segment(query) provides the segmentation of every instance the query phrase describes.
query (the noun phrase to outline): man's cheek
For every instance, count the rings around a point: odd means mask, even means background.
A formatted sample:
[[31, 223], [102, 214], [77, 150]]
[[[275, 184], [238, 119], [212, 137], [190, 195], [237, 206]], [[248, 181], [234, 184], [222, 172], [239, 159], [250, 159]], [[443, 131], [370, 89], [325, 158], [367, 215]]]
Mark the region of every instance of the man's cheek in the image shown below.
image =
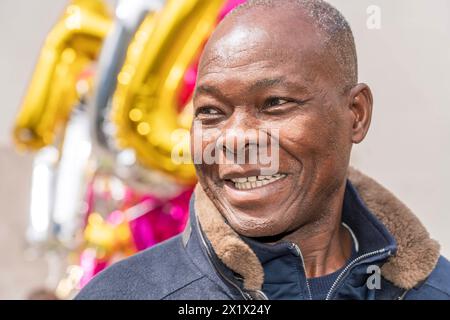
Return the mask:
[[317, 133], [313, 133], [313, 130], [304, 126], [298, 126], [296, 129], [292, 128], [284, 128], [280, 130], [280, 147], [286, 151], [295, 158], [302, 158], [310, 154], [317, 152], [316, 149], [319, 144], [320, 146], [320, 138]]
[[313, 152], [323, 148], [327, 145], [331, 133], [332, 136], [334, 130], [327, 123], [327, 118], [315, 116], [313, 117], [306, 117], [299, 119], [296, 121], [292, 121], [287, 125], [280, 128], [280, 144], [284, 143], [288, 145], [297, 152], [303, 153], [308, 150]]
[[217, 129], [205, 129], [200, 125], [194, 125], [191, 136], [191, 152], [194, 160], [194, 164], [198, 165], [203, 164], [210, 165], [216, 162], [216, 148], [217, 140], [220, 135], [220, 131]]

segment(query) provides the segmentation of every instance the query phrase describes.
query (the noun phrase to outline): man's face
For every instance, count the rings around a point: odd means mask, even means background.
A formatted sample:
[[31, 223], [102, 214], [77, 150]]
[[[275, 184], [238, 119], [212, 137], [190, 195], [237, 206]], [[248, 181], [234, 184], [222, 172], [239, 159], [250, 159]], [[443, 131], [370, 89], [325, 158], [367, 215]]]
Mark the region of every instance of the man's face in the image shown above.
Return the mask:
[[[204, 162], [196, 165], [199, 181], [210, 198], [232, 227], [240, 234], [252, 237], [273, 236], [290, 232], [306, 224], [317, 220], [326, 213], [326, 202], [332, 194], [343, 187], [352, 143], [352, 120], [348, 110], [349, 101], [336, 80], [337, 67], [321, 49], [321, 38], [307, 21], [299, 21], [298, 14], [283, 14], [283, 20], [280, 24], [280, 14], [266, 15], [259, 9], [242, 17], [229, 19], [219, 26], [205, 49], [200, 65], [194, 102], [194, 121], [200, 123], [191, 131], [191, 142], [201, 129], [201, 151], [220, 140], [235, 140], [243, 137], [241, 133], [253, 128], [260, 133], [259, 137], [279, 130], [278, 175], [261, 177], [262, 164], [217, 163], [209, 164]], [[246, 179], [252, 182], [255, 178], [267, 180], [263, 185], [238, 183]], [[237, 144], [229, 152], [237, 154]], [[259, 139], [255, 144], [261, 148]]]

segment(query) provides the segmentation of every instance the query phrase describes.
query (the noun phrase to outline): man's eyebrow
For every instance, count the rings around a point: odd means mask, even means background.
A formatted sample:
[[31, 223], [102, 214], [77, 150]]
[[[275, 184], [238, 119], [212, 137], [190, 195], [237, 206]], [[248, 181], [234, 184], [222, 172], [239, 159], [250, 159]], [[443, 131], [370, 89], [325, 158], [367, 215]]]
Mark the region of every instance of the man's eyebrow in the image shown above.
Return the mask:
[[281, 77], [277, 78], [267, 78], [258, 80], [250, 86], [250, 90], [256, 90], [254, 91], [266, 89], [277, 85], [281, 85], [287, 87], [292, 88], [296, 90], [308, 93], [309, 91], [306, 87], [298, 84], [297, 83], [286, 80], [285, 77]]
[[217, 95], [221, 96], [222, 95], [219, 89], [216, 88], [212, 86], [206, 85], [200, 85], [196, 87], [195, 92], [194, 94], [196, 95], [201, 93], [211, 95]]
[[226, 96], [221, 92], [219, 88], [210, 85], [204, 84], [202, 85], [197, 86], [194, 92], [194, 98], [199, 95], [203, 94], [207, 95], [212, 96], [221, 100], [228, 103], [229, 102]]
[[281, 83], [285, 82], [285, 79], [282, 77], [278, 78], [267, 78], [258, 80], [250, 86], [250, 90], [259, 90], [267, 88]]
[[[254, 91], [263, 90], [277, 85], [281, 85], [292, 88], [296, 90], [307, 93], [310, 91], [306, 87], [287, 80], [283, 76], [278, 78], [266, 78], [258, 80], [251, 84], [249, 88], [250, 91]], [[214, 96], [226, 100], [226, 98], [218, 88], [210, 85], [203, 84], [196, 87], [194, 95], [204, 94]]]

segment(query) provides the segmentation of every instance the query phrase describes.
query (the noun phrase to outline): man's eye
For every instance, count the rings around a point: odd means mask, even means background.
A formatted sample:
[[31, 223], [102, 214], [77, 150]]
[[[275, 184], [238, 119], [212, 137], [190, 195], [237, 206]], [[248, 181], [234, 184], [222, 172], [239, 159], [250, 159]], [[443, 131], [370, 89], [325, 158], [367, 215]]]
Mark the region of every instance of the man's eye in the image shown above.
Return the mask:
[[267, 100], [264, 105], [264, 108], [274, 107], [275, 106], [279, 106], [288, 103], [289, 101], [285, 99], [277, 97], [275, 97]]
[[276, 113], [280, 112], [284, 112], [293, 109], [290, 107], [298, 106], [302, 106], [304, 105], [312, 99], [302, 100], [293, 99], [289, 98], [273, 97], [266, 100], [262, 108], [263, 112], [265, 110], [268, 112]]
[[202, 107], [198, 109], [197, 110], [195, 114], [196, 114], [196, 116], [200, 115], [204, 115], [208, 116], [209, 115], [213, 116], [221, 114], [220, 113], [220, 111], [215, 108], [211, 107]]

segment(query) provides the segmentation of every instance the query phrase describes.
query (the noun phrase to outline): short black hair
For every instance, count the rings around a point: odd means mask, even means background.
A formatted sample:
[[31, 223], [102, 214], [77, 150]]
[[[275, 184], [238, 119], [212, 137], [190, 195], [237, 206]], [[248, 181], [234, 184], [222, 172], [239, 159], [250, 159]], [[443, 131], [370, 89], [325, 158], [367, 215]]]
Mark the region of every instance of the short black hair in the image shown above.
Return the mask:
[[242, 13], [256, 7], [279, 7], [289, 3], [297, 6], [309, 17], [324, 39], [325, 48], [337, 62], [341, 72], [341, 79], [344, 89], [348, 89], [354, 86], [358, 81], [358, 68], [356, 47], [352, 30], [348, 22], [339, 10], [323, 0], [248, 0], [234, 9], [230, 14], [234, 16]]

